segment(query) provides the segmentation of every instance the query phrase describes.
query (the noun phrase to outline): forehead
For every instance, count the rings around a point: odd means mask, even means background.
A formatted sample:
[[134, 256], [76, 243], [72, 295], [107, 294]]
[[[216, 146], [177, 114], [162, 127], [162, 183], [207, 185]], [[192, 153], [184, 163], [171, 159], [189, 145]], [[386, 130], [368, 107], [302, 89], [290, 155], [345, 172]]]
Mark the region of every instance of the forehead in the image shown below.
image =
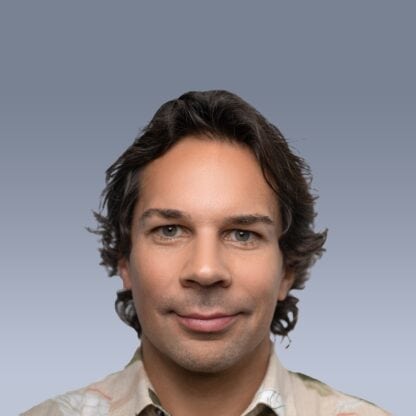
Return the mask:
[[184, 211], [202, 220], [229, 215], [255, 213], [261, 213], [278, 219], [277, 197], [264, 178], [261, 168], [257, 160], [249, 148], [239, 143], [204, 137], [196, 137], [190, 136], [181, 140], [165, 154], [147, 165], [140, 174], [140, 196], [137, 209], [142, 212], [150, 208], [166, 208]]

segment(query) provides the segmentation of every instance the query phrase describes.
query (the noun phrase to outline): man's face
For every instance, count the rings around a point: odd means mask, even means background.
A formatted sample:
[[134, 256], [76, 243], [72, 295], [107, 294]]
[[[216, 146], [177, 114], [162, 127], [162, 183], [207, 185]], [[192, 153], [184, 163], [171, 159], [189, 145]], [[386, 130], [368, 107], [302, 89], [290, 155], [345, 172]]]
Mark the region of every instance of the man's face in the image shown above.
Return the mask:
[[132, 227], [132, 248], [129, 258], [120, 262], [119, 270], [126, 288], [132, 288], [135, 306], [142, 329], [143, 350], [150, 349], [161, 358], [188, 370], [200, 372], [214, 372], [224, 370], [240, 363], [269, 343], [270, 326], [277, 301], [285, 298], [292, 282], [291, 274], [286, 273], [278, 241], [281, 230], [280, 217], [275, 195], [263, 177], [260, 166], [250, 151], [241, 145], [187, 136], [162, 156], [145, 167], [140, 176], [140, 197], [134, 212]]

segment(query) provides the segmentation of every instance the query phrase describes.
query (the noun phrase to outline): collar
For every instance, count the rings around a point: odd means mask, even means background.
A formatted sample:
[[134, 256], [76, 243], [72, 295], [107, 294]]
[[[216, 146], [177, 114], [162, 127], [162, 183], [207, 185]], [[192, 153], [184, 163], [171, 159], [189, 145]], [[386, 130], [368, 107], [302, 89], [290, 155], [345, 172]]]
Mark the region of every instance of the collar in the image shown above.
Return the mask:
[[260, 414], [264, 408], [271, 410], [267, 414], [279, 416], [296, 416], [293, 412], [294, 407], [293, 404], [294, 400], [292, 395], [289, 372], [283, 367], [278, 358], [276, 353], [274, 344], [272, 344], [268, 365], [265, 376], [252, 401], [246, 410], [241, 414], [244, 416], [254, 416]]

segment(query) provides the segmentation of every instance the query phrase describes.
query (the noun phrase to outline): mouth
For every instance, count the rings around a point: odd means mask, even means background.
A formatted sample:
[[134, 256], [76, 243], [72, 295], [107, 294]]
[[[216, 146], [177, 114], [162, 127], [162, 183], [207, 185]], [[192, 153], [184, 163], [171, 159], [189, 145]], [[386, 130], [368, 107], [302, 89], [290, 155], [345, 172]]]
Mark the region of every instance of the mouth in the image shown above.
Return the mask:
[[196, 313], [194, 314], [189, 314], [185, 315], [175, 314], [178, 321], [181, 326], [188, 330], [193, 332], [206, 333], [211, 333], [220, 332], [225, 330], [231, 326], [238, 318], [240, 314], [223, 314], [219, 313], [209, 314], [200, 314]]

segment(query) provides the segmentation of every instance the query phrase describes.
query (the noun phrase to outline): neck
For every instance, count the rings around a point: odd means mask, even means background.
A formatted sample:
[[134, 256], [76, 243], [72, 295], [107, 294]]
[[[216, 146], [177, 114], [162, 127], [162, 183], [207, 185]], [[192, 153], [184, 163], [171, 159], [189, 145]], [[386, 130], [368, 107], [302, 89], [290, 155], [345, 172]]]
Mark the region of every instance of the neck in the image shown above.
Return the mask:
[[266, 373], [271, 347], [271, 343], [268, 339], [261, 343], [250, 353], [230, 368], [216, 373], [193, 372], [179, 366], [155, 348], [144, 338], [142, 342], [142, 348], [143, 362], [148, 376], [163, 407], [172, 415], [188, 416], [197, 414], [201, 416], [216, 415], [239, 416], [249, 405], [261, 383]]

